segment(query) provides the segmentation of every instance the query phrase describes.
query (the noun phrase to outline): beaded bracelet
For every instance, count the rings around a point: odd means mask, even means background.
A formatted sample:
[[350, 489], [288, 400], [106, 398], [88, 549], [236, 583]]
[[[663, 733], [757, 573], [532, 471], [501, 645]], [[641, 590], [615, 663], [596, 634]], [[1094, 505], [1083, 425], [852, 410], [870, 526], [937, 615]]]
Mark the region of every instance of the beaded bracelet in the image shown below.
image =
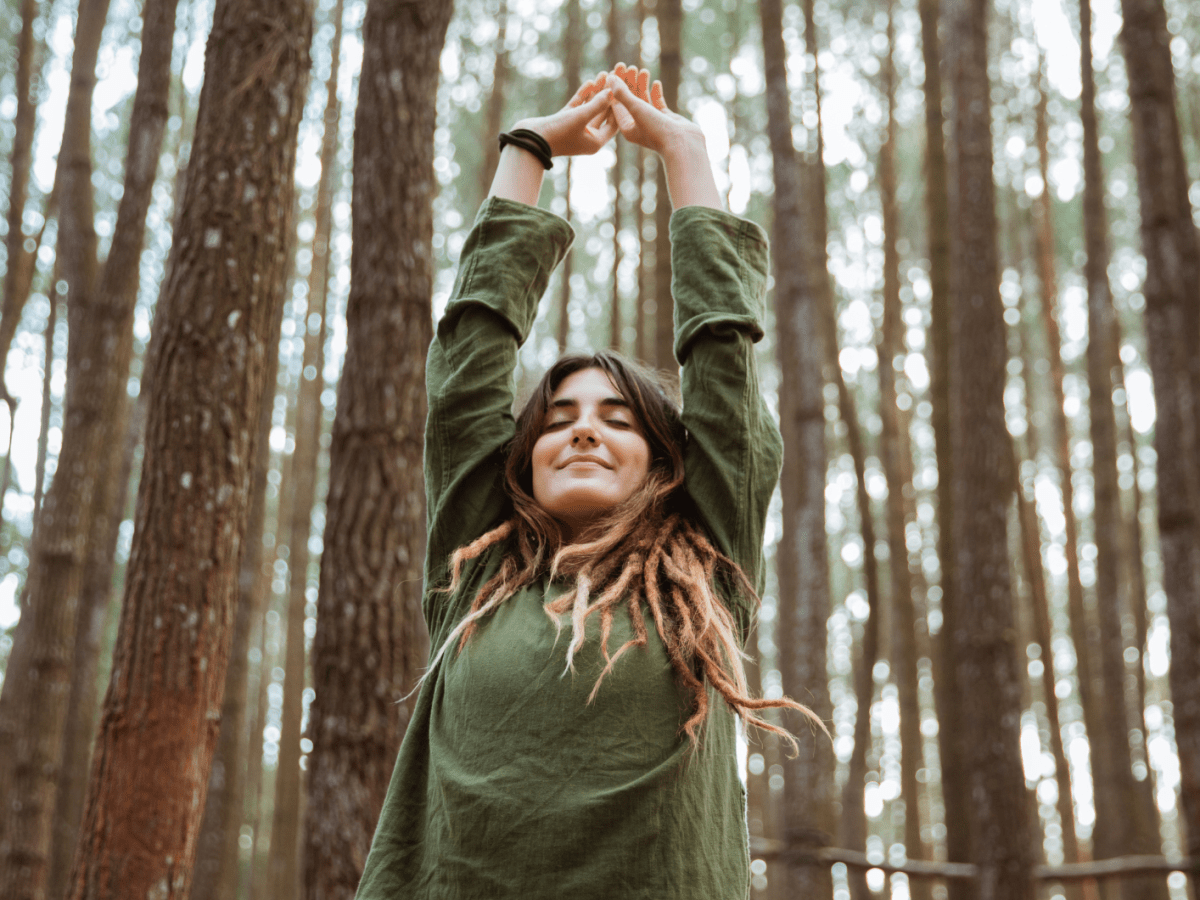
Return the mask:
[[547, 140], [541, 135], [530, 129], [516, 129], [507, 133], [501, 133], [499, 137], [499, 143], [501, 151], [506, 145], [511, 144], [525, 150], [530, 153], [541, 162], [545, 169], [549, 170], [553, 166], [551, 149]]

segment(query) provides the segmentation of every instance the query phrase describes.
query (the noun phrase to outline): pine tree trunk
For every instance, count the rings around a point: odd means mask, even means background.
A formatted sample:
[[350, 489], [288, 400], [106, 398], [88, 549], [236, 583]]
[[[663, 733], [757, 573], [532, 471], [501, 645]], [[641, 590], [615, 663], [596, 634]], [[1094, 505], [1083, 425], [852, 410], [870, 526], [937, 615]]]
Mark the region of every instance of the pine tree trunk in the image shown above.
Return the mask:
[[[37, 0], [21, 0], [21, 29], [17, 38], [15, 82], [16, 108], [10, 160], [11, 175], [8, 196], [6, 248], [6, 267], [2, 285], [3, 295], [0, 311], [0, 363], [6, 359], [29, 293], [36, 256], [24, 250], [25, 235], [22, 224], [28, 192], [36, 118], [36, 107], [30, 92], [35, 53], [33, 32], [37, 14]], [[0, 398], [10, 399], [0, 372]]]
[[[655, 220], [656, 230], [654, 255], [655, 261], [654, 288], [655, 293], [654, 364], [657, 369], [674, 375], [678, 370], [673, 349], [673, 300], [671, 292], [671, 269], [669, 224], [672, 212], [664, 167], [660, 163], [656, 168]], [[655, 7], [659, 38], [659, 68], [658, 77], [662, 84], [664, 102], [670, 110], [680, 112], [678, 104], [682, 70], [682, 0], [656, 0]]]
[[[912, 486], [906, 472], [911, 468], [911, 451], [897, 401], [896, 373], [893, 360], [905, 351], [903, 313], [900, 292], [900, 260], [897, 244], [900, 228], [896, 178], [897, 123], [895, 117], [896, 74], [894, 60], [894, 1], [888, 0], [888, 50], [884, 65], [884, 91], [888, 108], [886, 131], [880, 150], [878, 175], [880, 187], [884, 242], [883, 326], [878, 355], [881, 423], [880, 456], [887, 483], [887, 527], [894, 621], [891, 661], [900, 707], [901, 793], [904, 803], [904, 848], [908, 858], [931, 858], [921, 835], [918, 770], [923, 767], [923, 744], [918, 686], [917, 622], [906, 534], [909, 518], [906, 494]], [[928, 880], [910, 878], [909, 891], [913, 900], [928, 900], [931, 894]]]
[[[824, 720], [832, 717], [826, 670], [827, 621], [829, 614], [829, 587], [824, 498], [826, 467], [824, 403], [822, 374], [823, 348], [819, 339], [819, 295], [805, 256], [798, 265], [780, 249], [804, 246], [806, 221], [800, 161], [794, 147], [782, 32], [782, 8], [779, 0], [760, 2], [770, 142], [774, 173], [775, 310], [778, 326], [777, 351], [781, 375], [779, 402], [785, 453], [781, 482], [783, 527], [777, 554], [779, 597], [776, 640], [784, 693], [801, 698]], [[787, 886], [783, 896], [821, 900], [833, 896], [829, 865], [811, 861], [812, 852], [830, 844], [834, 827], [834, 755], [824, 736], [801, 733], [800, 755], [784, 761], [784, 835]]]
[[[1155, 393], [1155, 445], [1158, 461], [1158, 519], [1171, 647], [1170, 681], [1181, 782], [1181, 808], [1186, 857], [1200, 858], [1200, 618], [1195, 601], [1200, 594], [1200, 475], [1197, 400], [1200, 395], [1200, 249], [1188, 196], [1188, 179], [1178, 119], [1168, 33], [1162, 0], [1122, 0], [1123, 26], [1121, 38], [1129, 81], [1130, 109], [1140, 201], [1142, 249], [1147, 263], [1144, 288], [1146, 337]], [[1192, 873], [1192, 887], [1197, 890], [1197, 875]]]
[[503, 117], [509, 68], [509, 54], [506, 45], [508, 10], [508, 0], [499, 0], [499, 8], [496, 18], [498, 29], [495, 45], [491, 92], [487, 103], [483, 136], [485, 156], [480, 168], [479, 197], [481, 203], [487, 196], [499, 161], [499, 146], [498, 137], [505, 125]]
[[[609, 347], [620, 352], [622, 344], [622, 329], [621, 296], [619, 274], [622, 255], [621, 248], [622, 206], [622, 183], [624, 175], [625, 141], [617, 140], [611, 144], [615, 159], [612, 171], [613, 203], [612, 276]], [[607, 61], [610, 71], [619, 62], [624, 62], [625, 48], [621, 33], [620, 0], [609, 0], [607, 23], [608, 34]]]
[[[312, 258], [308, 287], [301, 380], [297, 400], [294, 451], [291, 460], [289, 481], [282, 486], [291, 498], [287, 528], [289, 587], [280, 748], [277, 766], [271, 849], [268, 859], [268, 883], [271, 896], [299, 895], [299, 842], [303, 795], [300, 746], [306, 666], [304, 630], [310, 555], [308, 547], [315, 498], [322, 415], [321, 396], [325, 387], [324, 377], [330, 240], [332, 229], [332, 204], [340, 112], [337, 91], [343, 1], [339, 0], [334, 12], [336, 26], [331, 52], [331, 70], [326, 86], [327, 99], [321, 157], [322, 170], [317, 193]], [[314, 330], [313, 316], [320, 322]]]
[[954, 728], [968, 771], [972, 860], [980, 869], [976, 894], [979, 900], [1031, 900], [1035, 895], [1032, 877], [1032, 833], [1020, 754], [1021, 676], [1018, 664], [1006, 534], [1008, 504], [1012, 488], [1011, 440], [1005, 424], [1003, 396], [1007, 358], [999, 282], [987, 50], [987, 0], [956, 0], [948, 5], [950, 33], [948, 66], [953, 104], [954, 190], [950, 200], [957, 239], [951, 243], [952, 317], [951, 393], [953, 528], [958, 539], [954, 569], [955, 619], [950, 637], [953, 672], [965, 702]]
[[144, 462], [113, 675], [105, 701], [69, 896], [74, 900], [112, 896], [187, 895], [209, 773], [215, 747], [231, 639], [261, 405], [270, 394], [267, 346], [284, 300], [298, 125], [306, 92], [312, 22], [307, 2], [275, 0], [254, 5], [218, 0], [207, 48], [205, 78], [181, 211], [156, 317], [145, 374], [149, 393]]
[[433, 201], [436, 185], [432, 167], [436, 87], [451, 4], [440, 0], [370, 0], [363, 29], [363, 64], [355, 126], [351, 282], [347, 314], [347, 348], [333, 431], [324, 545], [313, 656], [315, 698], [311, 706], [308, 804], [304, 836], [305, 895], [312, 900], [353, 897], [410, 711], [410, 701], [398, 702], [410, 692], [426, 660], [428, 643], [420, 609], [425, 517], [422, 476], [422, 435], [425, 416], [424, 361], [431, 334]]
[[46, 494], [38, 518], [37, 541], [29, 547], [30, 560], [23, 600], [23, 615], [29, 622], [13, 636], [28, 646], [14, 648], [10, 657], [23, 665], [8, 667], [0, 701], [0, 737], [11, 735], [12, 752], [0, 759], [0, 785], [8, 788], [0, 825], [0, 895], [19, 899], [43, 897], [46, 886], [57, 788], [66, 720], [79, 598], [98, 471], [95, 458], [89, 455], [88, 432], [102, 431], [105, 423], [92, 421], [110, 367], [83, 325], [96, 285], [96, 236], [93, 219], [90, 148], [90, 113], [98, 51], [109, 0], [85, 0], [78, 9], [72, 76], [59, 160], [63, 210], [59, 226], [59, 263], [68, 286], [68, 384], [63, 413], [64, 438], [56, 476]]

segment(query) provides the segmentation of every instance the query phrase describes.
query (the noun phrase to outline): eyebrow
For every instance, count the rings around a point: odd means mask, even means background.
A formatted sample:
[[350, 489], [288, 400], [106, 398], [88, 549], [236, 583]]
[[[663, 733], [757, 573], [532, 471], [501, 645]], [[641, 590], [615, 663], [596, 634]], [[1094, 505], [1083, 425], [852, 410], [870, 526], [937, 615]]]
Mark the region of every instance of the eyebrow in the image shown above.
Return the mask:
[[[550, 402], [550, 410], [578, 407], [579, 404], [577, 400], [572, 398], [561, 398]], [[613, 406], [617, 407], [630, 408], [629, 403], [622, 398], [618, 397], [609, 397], [599, 401], [598, 405], [603, 406]]]

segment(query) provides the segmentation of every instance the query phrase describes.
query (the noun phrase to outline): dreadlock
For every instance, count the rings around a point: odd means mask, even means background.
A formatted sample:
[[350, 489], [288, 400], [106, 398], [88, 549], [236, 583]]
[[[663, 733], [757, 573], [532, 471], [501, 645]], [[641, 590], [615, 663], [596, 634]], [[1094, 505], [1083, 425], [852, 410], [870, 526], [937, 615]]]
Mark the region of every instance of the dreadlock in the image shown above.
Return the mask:
[[[573, 588], [544, 606], [559, 633], [568, 619], [572, 634], [566, 655], [567, 670], [572, 670], [575, 655], [584, 643], [587, 619], [599, 615], [601, 651], [605, 664], [587, 700], [591, 703], [605, 677], [627, 650], [648, 645], [648, 630], [642, 606], [647, 608], [680, 683], [692, 693], [693, 708], [682, 729], [695, 745], [711, 711], [706, 684], [711, 686], [746, 723], [778, 734], [796, 748], [794, 736], [757, 714], [768, 707], [797, 709], [824, 731], [826, 727], [812, 711], [788, 698], [764, 699], [749, 696], [735, 619], [714, 588], [716, 584], [756, 605], [760, 600], [741, 567], [721, 552], [683, 509], [683, 450], [686, 439], [678, 409], [652, 374], [617, 354], [605, 350], [597, 354], [564, 356], [546, 373], [517, 419], [516, 433], [508, 453], [505, 481], [515, 512], [510, 518], [452, 554], [447, 592], [459, 590], [464, 564], [500, 544], [508, 545], [497, 571], [479, 589], [466, 616], [455, 627], [432, 660], [429, 672], [451, 645], [461, 651], [487, 615], [526, 586], [544, 576], [573, 580]], [[645, 481], [632, 495], [568, 542], [562, 525], [532, 498], [531, 456], [555, 391], [569, 374], [596, 367], [608, 376], [637, 417], [651, 451], [651, 464]], [[614, 615], [623, 605], [628, 611], [634, 636], [610, 654], [609, 639]]]

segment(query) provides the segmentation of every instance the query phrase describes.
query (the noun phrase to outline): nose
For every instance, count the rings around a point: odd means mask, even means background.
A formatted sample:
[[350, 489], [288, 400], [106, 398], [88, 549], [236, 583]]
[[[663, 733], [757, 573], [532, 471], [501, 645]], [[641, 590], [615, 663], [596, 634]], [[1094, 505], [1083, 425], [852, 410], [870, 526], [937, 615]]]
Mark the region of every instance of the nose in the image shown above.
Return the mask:
[[572, 435], [571, 442], [573, 446], [584, 444], [596, 445], [598, 441], [595, 429], [586, 416], [581, 416], [575, 423], [572, 430]]

